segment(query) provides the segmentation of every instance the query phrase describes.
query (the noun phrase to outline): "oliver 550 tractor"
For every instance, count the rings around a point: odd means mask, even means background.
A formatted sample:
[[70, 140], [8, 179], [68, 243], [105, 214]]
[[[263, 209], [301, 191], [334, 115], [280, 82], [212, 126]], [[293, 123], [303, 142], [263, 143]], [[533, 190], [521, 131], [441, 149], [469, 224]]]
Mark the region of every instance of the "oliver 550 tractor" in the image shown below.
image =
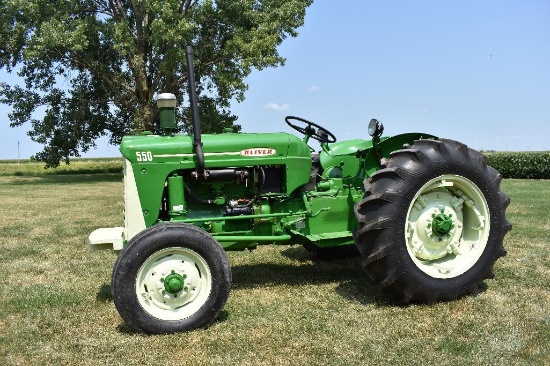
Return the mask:
[[[382, 124], [372, 119], [368, 127], [372, 140], [357, 139], [337, 142], [335, 136], [323, 127], [298, 117], [285, 117], [286, 124], [303, 134], [302, 138], [286, 133], [245, 133], [201, 134], [193, 69], [192, 50], [188, 47], [189, 90], [193, 128], [193, 135], [174, 135], [176, 98], [171, 94], [159, 94], [158, 101], [161, 133], [124, 137], [120, 149], [124, 158], [125, 227], [97, 229], [89, 237], [91, 248], [111, 247], [120, 251], [113, 269], [111, 286], [115, 305], [123, 319], [136, 330], [148, 333], [168, 333], [206, 326], [216, 318], [227, 300], [231, 284], [231, 269], [224, 250], [251, 249], [260, 244], [300, 244], [321, 250], [355, 244], [362, 258], [362, 266], [374, 283], [399, 303], [449, 301], [476, 292], [482, 280], [493, 277], [492, 269], [496, 260], [506, 254], [502, 240], [511, 226], [504, 216], [510, 199], [499, 188], [501, 178], [498, 172], [488, 166], [484, 155], [458, 142], [420, 133], [410, 133], [382, 138]], [[320, 141], [321, 151], [316, 155], [308, 145], [310, 138]]]

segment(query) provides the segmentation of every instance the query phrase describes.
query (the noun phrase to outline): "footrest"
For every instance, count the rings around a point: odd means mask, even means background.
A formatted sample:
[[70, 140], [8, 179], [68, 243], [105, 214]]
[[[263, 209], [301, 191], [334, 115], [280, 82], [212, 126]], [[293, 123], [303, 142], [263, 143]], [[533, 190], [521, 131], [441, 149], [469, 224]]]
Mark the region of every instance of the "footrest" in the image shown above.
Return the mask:
[[124, 227], [114, 227], [112, 228], [102, 228], [94, 230], [89, 236], [89, 248], [92, 250], [110, 249], [117, 250], [123, 250], [123, 237]]

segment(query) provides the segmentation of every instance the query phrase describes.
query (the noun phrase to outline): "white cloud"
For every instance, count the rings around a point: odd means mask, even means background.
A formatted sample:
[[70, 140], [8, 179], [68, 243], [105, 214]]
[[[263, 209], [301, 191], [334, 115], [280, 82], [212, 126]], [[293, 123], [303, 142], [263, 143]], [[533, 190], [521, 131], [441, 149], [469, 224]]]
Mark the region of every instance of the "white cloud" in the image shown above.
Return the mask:
[[320, 89], [320, 87], [318, 86], [312, 86], [308, 88], [307, 91], [311, 93], [314, 93], [319, 91]]
[[278, 104], [272, 102], [265, 105], [264, 104], [264, 108], [279, 111], [286, 111], [290, 109], [290, 105], [286, 103], [282, 104]]

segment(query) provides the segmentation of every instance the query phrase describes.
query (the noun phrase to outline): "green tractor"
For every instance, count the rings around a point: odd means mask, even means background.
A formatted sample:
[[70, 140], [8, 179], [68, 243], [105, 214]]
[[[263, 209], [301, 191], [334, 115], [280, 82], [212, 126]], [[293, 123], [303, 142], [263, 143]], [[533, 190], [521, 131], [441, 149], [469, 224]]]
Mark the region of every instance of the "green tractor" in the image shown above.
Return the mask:
[[[124, 158], [125, 218], [124, 227], [98, 229], [89, 236], [91, 249], [112, 248], [120, 252], [113, 268], [111, 286], [115, 305], [121, 316], [132, 328], [145, 333], [172, 333], [207, 326], [218, 316], [228, 297], [231, 285], [231, 269], [225, 251], [251, 249], [263, 244], [300, 244], [328, 255], [336, 249], [357, 247], [364, 270], [380, 289], [400, 303], [428, 303], [451, 300], [476, 292], [483, 279], [492, 278], [495, 261], [506, 254], [502, 240], [511, 227], [504, 214], [510, 198], [500, 190], [501, 175], [488, 165], [482, 154], [458, 142], [420, 133], [410, 133], [382, 138], [383, 125], [372, 119], [367, 129], [372, 140], [355, 139], [337, 142], [335, 136], [325, 128], [299, 117], [285, 117], [286, 124], [302, 134], [302, 138], [286, 133], [243, 133], [201, 134], [193, 69], [192, 49], [187, 47], [189, 94], [192, 113], [193, 135], [174, 134], [176, 98], [171, 94], [159, 94], [158, 101], [161, 133], [124, 137], [120, 149]], [[320, 152], [315, 154], [308, 144], [310, 138], [320, 142]]]

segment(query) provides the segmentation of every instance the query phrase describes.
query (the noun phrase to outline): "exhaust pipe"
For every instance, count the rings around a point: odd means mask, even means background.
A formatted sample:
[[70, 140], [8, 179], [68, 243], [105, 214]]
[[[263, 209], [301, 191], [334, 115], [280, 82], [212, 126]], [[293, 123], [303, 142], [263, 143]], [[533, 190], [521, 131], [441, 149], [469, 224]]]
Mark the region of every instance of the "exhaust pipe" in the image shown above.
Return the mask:
[[188, 81], [190, 104], [192, 117], [193, 135], [194, 140], [193, 144], [195, 153], [197, 157], [197, 177], [204, 177], [205, 173], [204, 154], [202, 149], [201, 132], [198, 108], [198, 103], [196, 90], [194, 69], [193, 62], [193, 50], [191, 46], [187, 44], [186, 49], [186, 54], [188, 77]]

